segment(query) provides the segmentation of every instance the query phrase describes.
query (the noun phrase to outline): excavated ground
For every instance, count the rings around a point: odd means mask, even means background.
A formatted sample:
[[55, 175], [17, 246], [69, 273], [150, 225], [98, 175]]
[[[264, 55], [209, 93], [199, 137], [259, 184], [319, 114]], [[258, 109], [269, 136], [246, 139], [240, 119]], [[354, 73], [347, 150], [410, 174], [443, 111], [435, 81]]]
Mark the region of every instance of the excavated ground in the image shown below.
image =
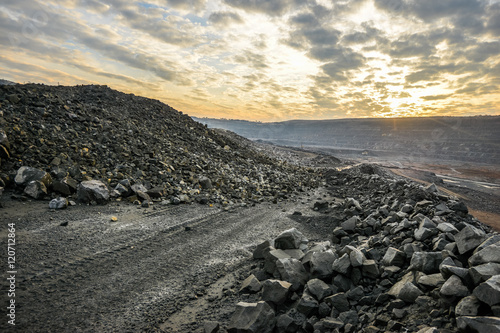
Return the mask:
[[[275, 237], [284, 230], [297, 226], [312, 240], [322, 240], [333, 228], [323, 216], [311, 209], [313, 202], [325, 194], [320, 191], [275, 204], [266, 203], [250, 207], [236, 207], [228, 211], [220, 208], [195, 204], [141, 209], [127, 203], [113, 203], [103, 206], [75, 206], [63, 211], [50, 211], [46, 201], [25, 202], [6, 200], [0, 214], [2, 220], [1, 233], [2, 244], [6, 244], [6, 223], [15, 223], [17, 271], [16, 282], [16, 327], [8, 327], [11, 332], [137, 332], [141, 331], [162, 332], [181, 332], [196, 331], [207, 320], [214, 320], [226, 324], [234, 310], [234, 304], [242, 298], [238, 293], [239, 281], [247, 276], [253, 265], [250, 248], [261, 241]], [[290, 217], [295, 210], [303, 211], [305, 217], [298, 222]], [[2, 285], [2, 295], [8, 291], [5, 279]], [[6, 320], [1, 320], [0, 330], [6, 329]], [[6, 297], [2, 297], [2, 307], [7, 306]], [[116, 222], [111, 221], [112, 216], [118, 217]]]

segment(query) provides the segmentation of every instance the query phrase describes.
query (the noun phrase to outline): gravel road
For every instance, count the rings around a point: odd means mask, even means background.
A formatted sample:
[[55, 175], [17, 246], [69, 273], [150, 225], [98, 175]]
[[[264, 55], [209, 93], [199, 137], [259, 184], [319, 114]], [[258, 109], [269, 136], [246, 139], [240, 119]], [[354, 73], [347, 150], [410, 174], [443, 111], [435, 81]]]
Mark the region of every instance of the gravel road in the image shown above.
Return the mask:
[[[298, 197], [276, 204], [264, 203], [251, 207], [237, 207], [226, 211], [220, 208], [197, 205], [163, 206], [141, 210], [127, 203], [111, 203], [105, 206], [75, 206], [63, 211], [49, 211], [47, 202], [29, 202], [7, 201], [1, 212], [1, 244], [7, 244], [7, 223], [16, 223], [16, 326], [7, 325], [5, 317], [0, 324], [0, 330], [23, 332], [133, 332], [143, 331], [162, 332], [177, 332], [196, 331], [207, 320], [215, 320], [225, 324], [234, 310], [234, 304], [242, 298], [238, 294], [239, 283], [247, 276], [255, 263], [251, 259], [251, 248], [261, 241], [272, 238], [288, 228], [296, 227], [312, 240], [325, 240], [325, 224], [313, 222], [322, 217], [310, 209], [315, 199], [324, 195], [318, 191], [310, 196]], [[8, 304], [6, 279], [2, 279], [2, 305], [4, 309]], [[304, 216], [297, 218], [291, 215], [296, 210], [304, 211]], [[3, 272], [7, 271], [7, 262], [2, 262]], [[111, 221], [112, 216], [118, 217], [116, 222]]]

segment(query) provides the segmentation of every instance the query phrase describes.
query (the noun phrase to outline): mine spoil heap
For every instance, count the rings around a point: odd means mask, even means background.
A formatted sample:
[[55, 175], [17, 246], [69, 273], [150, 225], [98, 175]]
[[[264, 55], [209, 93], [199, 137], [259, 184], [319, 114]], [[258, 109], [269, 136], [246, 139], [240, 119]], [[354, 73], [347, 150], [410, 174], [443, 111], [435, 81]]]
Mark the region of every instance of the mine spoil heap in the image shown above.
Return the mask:
[[[364, 165], [340, 172], [332, 171], [325, 176], [331, 196], [346, 200], [317, 201], [313, 208], [331, 217], [330, 238], [320, 242], [309, 242], [299, 229], [294, 228], [258, 245], [252, 255], [260, 263], [240, 285], [241, 300], [227, 325], [227, 332], [365, 332], [369, 333], [395, 332], [444, 333], [458, 332], [500, 332], [500, 235], [468, 214], [467, 207], [455, 198], [441, 194], [433, 183], [425, 188], [409, 181], [392, 177], [376, 167]], [[309, 221], [308, 212], [298, 212], [291, 217], [306, 225]]]
[[0, 192], [10, 187], [18, 191], [14, 198], [54, 199], [50, 208], [65, 208], [73, 200], [88, 203], [104, 203], [110, 200], [126, 198], [132, 202], [148, 206], [155, 201], [175, 204], [193, 202], [203, 203], [244, 204], [285, 198], [295, 191], [302, 191], [316, 184], [312, 172], [279, 161], [217, 133], [194, 121], [188, 116], [159, 101], [119, 92], [105, 86], [93, 85], [68, 87], [33, 84], [17, 85], [0, 85]]

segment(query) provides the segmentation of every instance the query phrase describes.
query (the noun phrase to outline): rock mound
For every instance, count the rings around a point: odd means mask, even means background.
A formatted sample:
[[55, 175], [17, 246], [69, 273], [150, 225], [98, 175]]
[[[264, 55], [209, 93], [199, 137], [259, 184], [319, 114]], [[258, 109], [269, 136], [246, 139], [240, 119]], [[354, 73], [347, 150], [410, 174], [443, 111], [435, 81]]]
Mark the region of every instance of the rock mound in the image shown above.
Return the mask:
[[[106, 186], [111, 198], [131, 197], [131, 201], [153, 201], [217, 203], [257, 202], [266, 199], [285, 198], [291, 193], [315, 184], [312, 173], [276, 160], [256, 151], [244, 141], [220, 134], [193, 120], [188, 116], [159, 101], [119, 92], [104, 86], [93, 85], [68, 87], [33, 84], [18, 85], [0, 85], [0, 167], [2, 183], [0, 187], [15, 186], [22, 192], [27, 184], [27, 179], [35, 177], [46, 186], [46, 195], [37, 183], [29, 193], [39, 197], [76, 196], [78, 184], [84, 181], [100, 181]], [[134, 184], [143, 186], [139, 191], [133, 190]], [[42, 174], [52, 177], [47, 182]], [[94, 202], [81, 196], [84, 202]]]

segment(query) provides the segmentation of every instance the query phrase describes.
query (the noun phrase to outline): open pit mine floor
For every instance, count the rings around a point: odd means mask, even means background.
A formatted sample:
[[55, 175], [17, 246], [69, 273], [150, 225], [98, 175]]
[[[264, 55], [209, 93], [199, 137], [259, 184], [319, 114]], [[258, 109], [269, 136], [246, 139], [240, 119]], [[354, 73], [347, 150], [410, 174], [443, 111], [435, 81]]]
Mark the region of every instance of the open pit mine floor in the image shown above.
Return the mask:
[[[127, 203], [115, 202], [102, 206], [77, 205], [61, 211], [49, 211], [47, 201], [24, 202], [7, 200], [0, 214], [2, 220], [1, 243], [6, 244], [7, 230], [3, 227], [12, 222], [16, 230], [16, 326], [7, 325], [7, 320], [1, 320], [0, 331], [20, 332], [195, 332], [205, 321], [214, 320], [223, 324], [229, 320], [235, 305], [241, 298], [237, 281], [246, 278], [253, 264], [250, 248], [262, 241], [275, 237], [284, 230], [297, 226], [311, 240], [323, 240], [331, 231], [324, 222], [325, 217], [311, 209], [313, 202], [325, 194], [318, 192], [275, 204], [264, 203], [251, 207], [233, 207], [227, 211], [222, 208], [197, 205], [160, 206], [144, 209]], [[297, 210], [304, 212], [302, 223], [296, 222], [291, 214]], [[7, 294], [8, 284], [3, 278], [2, 294]], [[2, 308], [7, 306], [7, 297], [2, 297]]]

